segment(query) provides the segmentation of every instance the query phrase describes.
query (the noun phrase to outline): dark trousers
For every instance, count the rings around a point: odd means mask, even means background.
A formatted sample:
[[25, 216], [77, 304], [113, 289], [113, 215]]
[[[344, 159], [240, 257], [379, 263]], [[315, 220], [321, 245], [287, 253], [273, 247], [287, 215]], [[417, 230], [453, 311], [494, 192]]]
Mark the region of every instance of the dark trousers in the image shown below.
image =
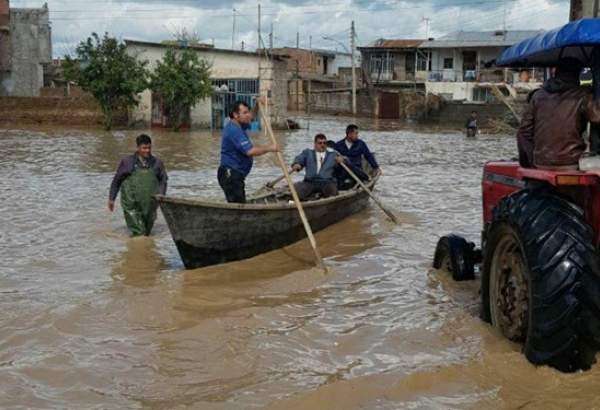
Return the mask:
[[334, 196], [338, 194], [337, 186], [335, 182], [319, 182], [304, 181], [293, 184], [296, 190], [301, 201], [305, 200], [315, 193], [320, 193], [323, 198]]
[[[336, 171], [335, 175], [337, 180], [337, 186], [339, 190], [347, 190], [352, 188], [357, 184], [353, 177], [348, 174], [341, 166]], [[349, 165], [349, 167], [354, 174], [362, 181], [369, 181], [369, 176], [361, 169], [353, 165]]]
[[218, 170], [218, 181], [220, 186], [224, 192], [227, 202], [232, 203], [246, 203], [245, 186], [245, 176], [241, 173], [228, 167], [220, 166]]

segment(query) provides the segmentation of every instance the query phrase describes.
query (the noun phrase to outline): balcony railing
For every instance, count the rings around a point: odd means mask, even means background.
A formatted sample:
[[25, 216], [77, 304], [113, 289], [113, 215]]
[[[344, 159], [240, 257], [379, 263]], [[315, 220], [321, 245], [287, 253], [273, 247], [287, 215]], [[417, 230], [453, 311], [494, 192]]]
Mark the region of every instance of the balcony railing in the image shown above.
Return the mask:
[[466, 82], [489, 83], [507, 83], [511, 84], [521, 82], [541, 82], [545, 79], [543, 70], [519, 70], [496, 68], [491, 69], [469, 70], [458, 70], [450, 69], [434, 70], [423, 72], [417, 72], [417, 78], [424, 79], [431, 82]]

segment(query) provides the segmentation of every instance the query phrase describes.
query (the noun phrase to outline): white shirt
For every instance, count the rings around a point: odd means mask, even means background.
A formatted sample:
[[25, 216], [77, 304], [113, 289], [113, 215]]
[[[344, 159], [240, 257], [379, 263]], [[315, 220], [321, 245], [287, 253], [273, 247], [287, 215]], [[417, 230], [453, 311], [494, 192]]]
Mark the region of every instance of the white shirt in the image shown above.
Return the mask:
[[317, 163], [317, 174], [319, 173], [325, 159], [326, 153], [326, 151], [321, 152], [315, 151], [316, 155]]
[[347, 139], [345, 139], [345, 143], [348, 149], [350, 150], [353, 145], [353, 142], [351, 142]]

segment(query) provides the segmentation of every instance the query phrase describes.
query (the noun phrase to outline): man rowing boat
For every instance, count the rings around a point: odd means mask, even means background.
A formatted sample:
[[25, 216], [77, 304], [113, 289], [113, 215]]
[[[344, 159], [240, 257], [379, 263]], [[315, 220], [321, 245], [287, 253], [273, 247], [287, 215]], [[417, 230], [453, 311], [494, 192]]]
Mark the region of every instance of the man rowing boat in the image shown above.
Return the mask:
[[[346, 127], [346, 137], [335, 144], [335, 149], [338, 153], [347, 158], [351, 170], [363, 181], [369, 180], [369, 176], [363, 171], [362, 164], [363, 157], [377, 174], [381, 174], [381, 170], [374, 156], [369, 149], [367, 145], [363, 140], [359, 138], [358, 125], [351, 124]], [[338, 188], [344, 190], [352, 188], [356, 183], [346, 171], [342, 169], [336, 175], [339, 182]]]
[[253, 165], [253, 157], [260, 156], [270, 152], [276, 152], [280, 149], [276, 144], [261, 146], [254, 146], [247, 133], [253, 118], [253, 114], [250, 110], [248, 104], [242, 101], [237, 101], [234, 105], [232, 112], [230, 114], [230, 121], [223, 130], [221, 144], [221, 161], [218, 170], [218, 182], [225, 194], [227, 202], [234, 203], [246, 203], [245, 184], [245, 179], [250, 172]]

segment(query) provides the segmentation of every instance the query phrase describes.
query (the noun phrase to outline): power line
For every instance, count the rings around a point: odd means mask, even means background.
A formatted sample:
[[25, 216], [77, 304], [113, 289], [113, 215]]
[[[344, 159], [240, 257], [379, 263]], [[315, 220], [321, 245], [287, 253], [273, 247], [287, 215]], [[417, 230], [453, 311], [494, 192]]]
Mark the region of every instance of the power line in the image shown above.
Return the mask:
[[[126, 8], [116, 10], [72, 9], [61, 9], [57, 10], [49, 9], [50, 13], [58, 14], [73, 13], [114, 13], [118, 14], [141, 13], [174, 12], [181, 14], [181, 8], [130, 9]], [[397, 7], [390, 6], [373, 9], [369, 7], [343, 8], [326, 10], [330, 13], [344, 13], [363, 12], [374, 13], [392, 11], [413, 10], [427, 8], [429, 6], [418, 5], [413, 6]], [[293, 11], [298, 8], [308, 8], [306, 7], [296, 7], [290, 10], [286, 10], [271, 8], [277, 10], [277, 12], [271, 13], [262, 13], [263, 16], [299, 15], [314, 14], [320, 14], [324, 12], [323, 8], [327, 3], [307, 7], [319, 7], [316, 9], [311, 9], [300, 11]], [[230, 10], [218, 9], [205, 10], [191, 6], [184, 6], [188, 9], [193, 9], [198, 11], [205, 15], [213, 17], [231, 17]], [[480, 1], [471, 1], [461, 0], [457, 3], [444, 5], [441, 9], [446, 9], [466, 5], [480, 4]], [[514, 2], [518, 0], [489, 0], [484, 4], [503, 4], [507, 1]], [[255, 17], [255, 14], [242, 14], [238, 13], [237, 16]], [[346, 3], [330, 3], [327, 5], [340, 5]], [[163, 18], [163, 16], [158, 16], [155, 18]], [[241, 10], [239, 7], [235, 10]], [[104, 18], [99, 15], [98, 18]], [[87, 16], [86, 19], [91, 19]]]

